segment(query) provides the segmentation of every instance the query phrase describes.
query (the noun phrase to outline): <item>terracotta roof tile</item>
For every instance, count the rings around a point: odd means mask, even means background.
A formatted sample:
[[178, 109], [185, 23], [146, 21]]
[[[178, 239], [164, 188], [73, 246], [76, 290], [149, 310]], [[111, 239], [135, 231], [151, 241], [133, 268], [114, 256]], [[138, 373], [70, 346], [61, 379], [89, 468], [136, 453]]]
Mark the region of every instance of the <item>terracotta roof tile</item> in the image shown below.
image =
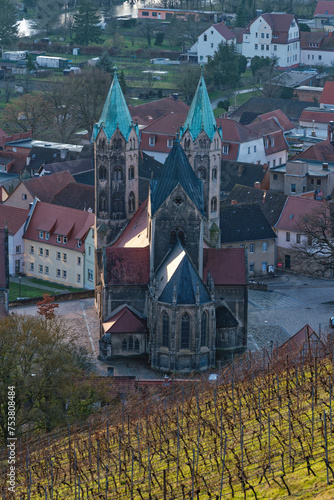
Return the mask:
[[221, 22], [221, 23], [214, 24], [212, 27], [216, 29], [219, 34], [226, 40], [232, 40], [236, 38], [236, 36], [234, 32], [223, 23], [225, 22]]
[[147, 236], [147, 209], [148, 199], [142, 203], [124, 230], [121, 234], [118, 239], [113, 245], [113, 247], [123, 248], [128, 247], [140, 248], [147, 247], [149, 243]]
[[278, 109], [258, 116], [258, 117], [261, 121], [264, 121], [270, 118], [273, 118], [277, 120], [279, 124], [283, 129], [286, 132], [294, 128], [293, 124], [281, 109]]
[[134, 122], [137, 120], [139, 125], [149, 125], [153, 121], [167, 113], [173, 112], [187, 114], [189, 110], [189, 106], [180, 99], [175, 99], [172, 97], [168, 97], [166, 98], [136, 106], [129, 105], [128, 107]]
[[311, 146], [304, 151], [297, 155], [293, 157], [293, 160], [315, 160], [323, 162], [334, 162], [334, 147], [329, 140], [325, 140]]
[[114, 284], [143, 285], [149, 283], [150, 274], [149, 253], [149, 246], [142, 248], [121, 248], [113, 246], [106, 248], [106, 284]]
[[333, 1], [329, 0], [318, 0], [317, 4], [315, 9], [314, 16], [319, 15], [334, 15], [334, 5]]
[[323, 202], [295, 196], [288, 196], [280, 217], [278, 221], [275, 226], [278, 229], [289, 231], [298, 231], [301, 217], [310, 212], [314, 210], [318, 210], [323, 208], [324, 206]]
[[268, 147], [265, 147], [265, 152], [267, 156], [276, 152], [288, 150], [288, 145], [285, 139], [283, 131], [281, 127], [277, 122], [275, 118], [269, 118], [263, 121], [255, 122], [246, 127], [263, 137], [264, 140], [268, 139], [274, 139], [274, 143], [272, 144], [271, 140], [268, 141]]
[[[141, 130], [141, 136], [140, 149], [147, 151], [156, 151], [168, 153], [170, 152], [171, 148], [167, 146], [167, 139], [171, 140], [175, 139], [177, 133], [184, 122], [185, 122], [187, 115], [183, 113], [176, 113], [172, 112], [168, 113], [157, 119]], [[150, 147], [149, 138], [153, 136], [155, 137], [155, 145]]]
[[327, 111], [322, 111], [315, 109], [311, 109], [307, 110], [307, 109], [302, 112], [302, 113], [300, 117], [300, 121], [303, 121], [311, 123], [315, 120], [315, 122], [328, 124], [329, 122], [334, 120], [334, 112], [329, 110]]
[[223, 141], [242, 142], [246, 142], [258, 139], [259, 137], [258, 133], [257, 133], [245, 126], [234, 120], [228, 119], [217, 119], [217, 125], [222, 127], [222, 137]]
[[321, 95], [320, 102], [320, 103], [327, 104], [334, 104], [334, 82], [330, 81], [326, 81]]
[[10, 173], [21, 173], [24, 169], [26, 165], [26, 158], [28, 157], [28, 153], [18, 153], [10, 151], [0, 151], [0, 162], [1, 164], [1, 159], [9, 159], [10, 161], [14, 161], [14, 163], [13, 163], [8, 171]]
[[113, 334], [120, 333], [145, 333], [147, 329], [147, 325], [145, 320], [141, 318], [132, 311], [126, 306], [125, 306], [105, 322], [104, 321], [103, 326], [105, 333]]
[[212, 277], [213, 277], [215, 285], [246, 285], [247, 281], [246, 275], [245, 258], [245, 252], [244, 248], [216, 249], [209, 248], [211, 249], [203, 248], [203, 281], [206, 283], [208, 271], [210, 271]]
[[68, 171], [64, 171], [49, 175], [45, 175], [41, 177], [31, 178], [24, 181], [23, 182], [26, 188], [28, 189], [32, 196], [37, 197], [41, 201], [49, 203], [55, 194], [57, 193], [64, 187], [71, 182], [75, 181], [72, 175]]
[[28, 216], [29, 210], [27, 209], [23, 209], [9, 206], [1, 204], [0, 207], [0, 229], [4, 229], [7, 222], [8, 233], [13, 236], [22, 226], [26, 221]]
[[64, 206], [81, 210], [86, 210], [90, 209], [95, 213], [95, 190], [94, 186], [89, 185], [80, 183], [74, 181], [69, 183], [64, 187], [57, 192], [53, 197], [50, 202], [52, 204]]

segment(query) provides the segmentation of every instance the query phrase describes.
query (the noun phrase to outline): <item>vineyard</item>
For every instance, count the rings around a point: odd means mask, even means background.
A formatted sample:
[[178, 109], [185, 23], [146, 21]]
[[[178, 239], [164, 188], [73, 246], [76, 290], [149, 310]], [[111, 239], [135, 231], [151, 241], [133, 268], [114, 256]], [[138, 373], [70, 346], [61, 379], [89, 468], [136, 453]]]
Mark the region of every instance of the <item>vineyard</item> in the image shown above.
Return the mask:
[[160, 387], [138, 388], [118, 395], [113, 405], [104, 406], [100, 413], [83, 425], [79, 425], [36, 438], [23, 438], [17, 441], [16, 486], [15, 496], [8, 492], [5, 478], [8, 471], [6, 452], [2, 450], [1, 490], [3, 499], [35, 500], [40, 499], [66, 500], [103, 499], [117, 500], [228, 499], [320, 498], [324, 500], [333, 498], [334, 470], [334, 448], [332, 412], [333, 386], [333, 344], [327, 343], [296, 352], [264, 352], [256, 356], [248, 353], [220, 371], [217, 380], [211, 382], [199, 376], [191, 381], [175, 381]]

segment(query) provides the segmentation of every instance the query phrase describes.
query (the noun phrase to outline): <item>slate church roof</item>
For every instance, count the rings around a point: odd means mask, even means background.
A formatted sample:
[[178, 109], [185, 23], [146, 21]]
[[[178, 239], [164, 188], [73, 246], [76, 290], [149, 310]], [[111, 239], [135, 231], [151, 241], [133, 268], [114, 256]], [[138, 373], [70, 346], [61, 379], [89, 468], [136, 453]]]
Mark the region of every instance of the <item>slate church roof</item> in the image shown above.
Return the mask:
[[180, 144], [179, 140], [176, 140], [172, 149], [166, 160], [162, 170], [157, 179], [152, 179], [150, 183], [151, 211], [152, 215], [157, 211], [179, 183], [193, 202], [201, 213], [204, 214], [203, 184], [201, 180], [197, 178]]
[[159, 302], [169, 303], [173, 302], [174, 295], [178, 304], [195, 304], [197, 292], [199, 295], [199, 303], [206, 303], [211, 301], [210, 297], [202, 281], [193, 266], [186, 252], [179, 241], [177, 241], [160, 266], [156, 273], [156, 281], [159, 286], [160, 291], [162, 287], [162, 292], [159, 297]]
[[109, 90], [102, 112], [100, 119], [94, 126], [93, 136], [93, 140], [95, 140], [100, 129], [103, 128], [107, 138], [109, 140], [118, 127], [126, 141], [128, 138], [133, 124], [132, 119], [123, 94], [117, 75], [115, 70], [113, 81]]
[[211, 141], [217, 129], [216, 122], [207, 90], [203, 75], [201, 75], [196, 92], [194, 97], [186, 120], [181, 130], [181, 136], [189, 127], [189, 131], [194, 139], [194, 141], [203, 129]]

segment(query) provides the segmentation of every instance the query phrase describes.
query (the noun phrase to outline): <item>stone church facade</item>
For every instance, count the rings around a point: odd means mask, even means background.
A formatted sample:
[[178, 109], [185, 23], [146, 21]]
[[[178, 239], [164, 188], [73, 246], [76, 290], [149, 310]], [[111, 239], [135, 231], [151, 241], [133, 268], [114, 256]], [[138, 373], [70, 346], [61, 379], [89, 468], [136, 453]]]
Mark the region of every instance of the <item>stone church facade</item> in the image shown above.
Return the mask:
[[147, 200], [139, 205], [138, 187], [140, 174], [140, 165], [138, 161], [139, 133], [132, 120], [115, 74], [100, 120], [94, 127], [94, 139], [96, 182], [96, 302], [101, 324], [100, 359], [110, 363], [115, 356], [128, 357], [146, 355], [152, 368], [173, 372], [189, 372], [195, 370], [205, 370], [215, 366], [217, 359], [226, 359], [245, 350], [247, 345], [247, 278], [244, 249], [219, 249], [220, 230], [219, 201], [221, 132], [216, 125], [202, 75], [186, 121], [165, 163], [157, 175], [150, 180]]

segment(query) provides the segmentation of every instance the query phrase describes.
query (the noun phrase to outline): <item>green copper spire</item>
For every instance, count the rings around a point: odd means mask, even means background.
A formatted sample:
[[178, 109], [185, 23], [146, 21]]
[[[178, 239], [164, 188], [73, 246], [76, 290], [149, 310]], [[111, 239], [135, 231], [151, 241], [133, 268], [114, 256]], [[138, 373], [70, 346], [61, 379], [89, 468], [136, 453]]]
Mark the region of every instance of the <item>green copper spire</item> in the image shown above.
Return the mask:
[[108, 140], [109, 140], [117, 128], [117, 126], [126, 140], [127, 140], [133, 125], [132, 119], [125, 100], [118, 78], [117, 73], [115, 68], [114, 78], [107, 96], [99, 122], [94, 125], [93, 140], [95, 140], [100, 129], [102, 127], [104, 130]]
[[216, 122], [207, 90], [202, 71], [198, 86], [185, 122], [180, 132], [182, 136], [188, 127], [194, 141], [203, 129], [205, 131], [210, 140], [212, 140], [217, 128]]

